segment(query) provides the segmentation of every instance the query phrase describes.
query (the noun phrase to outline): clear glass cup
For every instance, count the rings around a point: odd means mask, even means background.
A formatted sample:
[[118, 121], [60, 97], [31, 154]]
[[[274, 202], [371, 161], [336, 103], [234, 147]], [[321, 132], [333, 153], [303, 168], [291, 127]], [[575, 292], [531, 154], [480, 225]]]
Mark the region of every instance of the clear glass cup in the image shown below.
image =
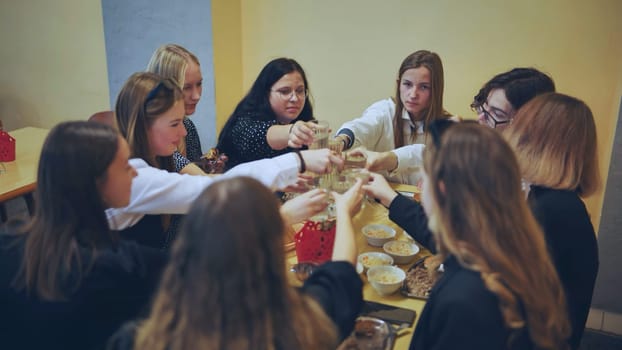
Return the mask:
[[349, 152], [345, 153], [344, 160], [344, 167], [347, 168], [365, 168], [367, 162], [367, 158], [365, 154], [364, 153], [355, 151], [356, 152]]
[[309, 147], [309, 149], [319, 149], [328, 148], [328, 145], [330, 129], [328, 121], [318, 120], [320, 121], [312, 121], [315, 125], [313, 126], [314, 134], [314, 141]]

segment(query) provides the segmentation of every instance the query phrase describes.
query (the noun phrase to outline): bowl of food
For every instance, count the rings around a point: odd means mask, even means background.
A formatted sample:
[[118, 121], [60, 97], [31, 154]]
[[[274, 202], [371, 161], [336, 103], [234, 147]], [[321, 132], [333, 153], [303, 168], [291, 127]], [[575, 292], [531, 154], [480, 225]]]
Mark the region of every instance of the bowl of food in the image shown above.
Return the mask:
[[383, 266], [379, 266], [371, 267], [367, 272], [367, 276], [368, 280], [377, 293], [384, 296], [392, 294], [398, 290], [402, 284], [406, 276], [405, 272], [401, 269], [394, 266], [385, 265]]
[[365, 272], [370, 268], [375, 266], [392, 265], [394, 261], [392, 257], [387, 254], [380, 252], [366, 252], [358, 255], [357, 261], [362, 265]]
[[372, 246], [381, 247], [387, 242], [395, 238], [396, 230], [386, 225], [378, 224], [370, 224], [363, 227], [362, 230], [363, 235], [366, 237], [368, 244]]
[[395, 240], [386, 242], [383, 246], [383, 249], [387, 254], [391, 256], [396, 264], [406, 264], [413, 260], [414, 256], [419, 252], [419, 248], [414, 242]]

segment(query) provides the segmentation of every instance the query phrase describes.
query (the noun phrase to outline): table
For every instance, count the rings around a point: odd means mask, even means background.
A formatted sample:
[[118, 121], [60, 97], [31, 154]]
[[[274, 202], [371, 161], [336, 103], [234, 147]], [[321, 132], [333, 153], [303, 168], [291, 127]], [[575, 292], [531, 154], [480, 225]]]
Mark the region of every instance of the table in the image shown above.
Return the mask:
[[36, 183], [38, 163], [43, 143], [48, 134], [49, 130], [35, 127], [27, 127], [8, 132], [10, 135], [16, 139], [16, 157], [14, 161], [8, 162], [3, 162], [5, 170], [0, 175], [0, 207], [4, 202], [20, 196], [26, 196], [25, 198], [30, 211], [32, 212], [32, 193], [36, 187]]
[[[365, 252], [374, 251], [383, 252], [382, 247], [374, 247], [368, 245], [366, 239], [361, 232], [362, 227], [368, 224], [374, 223], [385, 224], [395, 229], [397, 233], [396, 239], [401, 240], [409, 240], [410, 238], [403, 230], [388, 218], [388, 211], [385, 207], [378, 203], [366, 201], [364, 207], [353, 219], [353, 224], [355, 232], [357, 245], [359, 254]], [[372, 286], [368, 283], [365, 275], [360, 275], [364, 283], [363, 290], [363, 295], [365, 300], [373, 301], [408, 309], [415, 310], [417, 315], [412, 327], [400, 332], [401, 336], [397, 337], [393, 350], [397, 350], [408, 349], [416, 324], [425, 304], [424, 300], [415, 299], [403, 296], [398, 292], [389, 296], [381, 296], [375, 292]], [[421, 250], [409, 264], [405, 265], [396, 265], [406, 271], [414, 262], [421, 258], [431, 254], [420, 246]], [[414, 186], [399, 184], [392, 184], [393, 188], [400, 191], [419, 193], [419, 190]], [[295, 251], [288, 252], [287, 265], [291, 266], [297, 262]]]

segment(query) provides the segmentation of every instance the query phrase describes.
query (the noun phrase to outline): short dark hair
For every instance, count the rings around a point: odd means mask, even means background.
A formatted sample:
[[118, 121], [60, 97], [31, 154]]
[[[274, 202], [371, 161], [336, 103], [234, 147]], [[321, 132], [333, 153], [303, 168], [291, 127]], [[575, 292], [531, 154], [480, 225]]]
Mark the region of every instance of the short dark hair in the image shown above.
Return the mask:
[[491, 90], [499, 88], [504, 90], [507, 99], [515, 110], [519, 109], [526, 103], [534, 97], [541, 94], [555, 91], [555, 86], [552, 78], [548, 75], [534, 68], [514, 68], [514, 69], [496, 75], [484, 85], [474, 97], [471, 107], [475, 108], [479, 107], [485, 103]]

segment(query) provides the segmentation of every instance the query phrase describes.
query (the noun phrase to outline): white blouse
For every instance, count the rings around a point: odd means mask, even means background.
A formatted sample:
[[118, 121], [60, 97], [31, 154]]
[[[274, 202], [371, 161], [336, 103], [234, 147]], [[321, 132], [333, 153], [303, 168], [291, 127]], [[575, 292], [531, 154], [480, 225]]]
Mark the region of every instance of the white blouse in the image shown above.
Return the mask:
[[369, 150], [377, 152], [384, 152], [391, 151], [397, 156], [398, 162], [397, 168], [389, 173], [385, 171], [383, 175], [391, 181], [407, 184], [417, 185], [421, 178], [420, 172], [423, 162], [424, 137], [423, 122], [412, 122], [406, 110], [402, 111], [404, 141], [408, 144], [396, 149], [394, 139], [393, 118], [396, 106], [391, 98], [374, 103], [364, 111], [361, 117], [345, 123], [337, 132], [337, 134], [349, 134], [343, 129], [349, 129], [354, 135], [352, 147], [364, 146]]
[[254, 178], [273, 190], [284, 188], [297, 182], [299, 167], [297, 154], [291, 153], [280, 156], [241, 164], [216, 177], [174, 173], [150, 166], [143, 159], [130, 159], [129, 164], [135, 168], [138, 174], [133, 180], [131, 190], [130, 204], [123, 208], [111, 208], [106, 210], [109, 227], [113, 230], [121, 230], [134, 225], [146, 214], [186, 214], [191, 205], [204, 189], [216, 181], [237, 176], [248, 176]]

